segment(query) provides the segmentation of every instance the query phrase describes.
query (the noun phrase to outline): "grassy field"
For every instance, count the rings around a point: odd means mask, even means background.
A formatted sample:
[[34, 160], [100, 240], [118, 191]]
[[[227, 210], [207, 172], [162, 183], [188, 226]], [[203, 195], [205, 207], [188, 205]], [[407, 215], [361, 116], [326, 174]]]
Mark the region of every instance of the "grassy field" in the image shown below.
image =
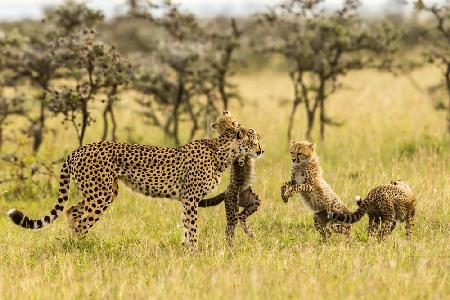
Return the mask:
[[[292, 92], [287, 75], [264, 72], [236, 78], [247, 104], [243, 107], [235, 106], [232, 111], [244, 125], [256, 129], [262, 136], [265, 156], [257, 162], [257, 179], [253, 189], [262, 197], [261, 209], [249, 220], [258, 237], [250, 241], [238, 227], [233, 249], [227, 247], [224, 236], [225, 215], [223, 206], [201, 210], [199, 218], [199, 252], [192, 254], [181, 246], [181, 206], [176, 201], [148, 199], [121, 186], [118, 198], [86, 239], [78, 241], [71, 238], [64, 217], [44, 230], [35, 232], [14, 226], [5, 216], [0, 218], [0, 299], [58, 299], [62, 297], [74, 299], [132, 298], [143, 299], [177, 298], [222, 299], [285, 299], [289, 298], [310, 299], [444, 299], [450, 296], [450, 248], [449, 237], [450, 207], [450, 141], [445, 136], [445, 115], [434, 110], [427, 96], [413, 87], [405, 77], [396, 77], [371, 71], [348, 74], [345, 82], [350, 88], [332, 96], [328, 110], [333, 118], [346, 122], [342, 127], [327, 128], [326, 143], [318, 143], [317, 147], [324, 171], [325, 178], [351, 209], [355, 208], [354, 195], [364, 195], [372, 186], [399, 178], [409, 181], [418, 197], [416, 225], [411, 241], [405, 239], [403, 226], [397, 228], [387, 240], [380, 244], [368, 241], [365, 229], [367, 218], [354, 226], [352, 243], [347, 243], [343, 237], [336, 235], [325, 245], [312, 225], [312, 216], [298, 198], [293, 197], [286, 206], [279, 197], [279, 187], [289, 176], [290, 164], [285, 120], [291, 107], [280, 105]], [[17, 207], [36, 217], [48, 211], [56, 199], [55, 194], [30, 199], [25, 195], [11, 201], [7, 191], [2, 191], [0, 210], [5, 212], [12, 207]], [[135, 141], [157, 144], [165, 143], [159, 132], [150, 130], [131, 114], [122, 115], [121, 140], [131, 135]], [[70, 130], [46, 141], [43, 152], [56, 158], [66, 149], [73, 149], [76, 143]], [[423, 69], [411, 75], [424, 87], [439, 80], [439, 70]], [[295, 139], [303, 139], [305, 126], [304, 115], [298, 115], [295, 129]], [[126, 125], [138, 128], [132, 133], [124, 133]], [[74, 189], [69, 205], [79, 199]], [[89, 140], [94, 141], [99, 135], [91, 134]], [[220, 190], [227, 184], [223, 179]], [[128, 105], [125, 99], [120, 105]]]

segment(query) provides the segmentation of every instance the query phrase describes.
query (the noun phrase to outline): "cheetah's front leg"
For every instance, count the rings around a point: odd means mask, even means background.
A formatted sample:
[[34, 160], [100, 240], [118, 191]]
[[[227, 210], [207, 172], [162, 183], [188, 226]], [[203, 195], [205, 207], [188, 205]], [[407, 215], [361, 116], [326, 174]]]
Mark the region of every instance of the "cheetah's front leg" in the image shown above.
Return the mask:
[[301, 184], [293, 184], [290, 182], [286, 182], [282, 185], [281, 190], [281, 194], [282, 198], [285, 202], [296, 193], [301, 192], [311, 192], [312, 190], [312, 186], [313, 185], [300, 183]]
[[184, 229], [183, 244], [191, 248], [191, 250], [197, 250], [197, 234], [198, 236], [197, 227], [197, 211], [199, 199], [192, 197], [186, 197], [181, 199], [183, 206], [183, 221]]

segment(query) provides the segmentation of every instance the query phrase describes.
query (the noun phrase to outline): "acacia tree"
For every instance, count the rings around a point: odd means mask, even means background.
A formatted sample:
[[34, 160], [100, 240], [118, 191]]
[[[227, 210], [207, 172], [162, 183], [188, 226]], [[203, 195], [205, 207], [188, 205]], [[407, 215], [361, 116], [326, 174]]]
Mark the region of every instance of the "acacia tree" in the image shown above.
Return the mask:
[[33, 141], [32, 148], [35, 153], [39, 148], [42, 143], [46, 129], [46, 122], [48, 110], [49, 95], [51, 94], [51, 82], [56, 79], [60, 78], [59, 66], [51, 51], [53, 42], [60, 37], [66, 36], [78, 30], [83, 26], [92, 27], [104, 18], [101, 12], [89, 9], [83, 4], [69, 1], [54, 10], [47, 10], [45, 16], [41, 25], [36, 26], [25, 35], [16, 30], [6, 33], [4, 39], [0, 41], [1, 48], [0, 53], [3, 56], [2, 63], [3, 70], [7, 70], [5, 78], [7, 85], [23, 85], [24, 81], [28, 81], [34, 89], [38, 91], [38, 96], [30, 101], [33, 105], [35, 102], [38, 106], [38, 112], [30, 111], [26, 116], [29, 122], [29, 127], [27, 131]]
[[161, 5], [152, 4], [135, 12], [135, 15], [147, 20], [159, 30], [159, 40], [153, 45], [146, 46], [152, 53], [150, 68], [141, 70], [134, 81], [135, 88], [147, 97], [138, 98], [138, 102], [144, 109], [143, 114], [146, 118], [147, 122], [162, 129], [165, 134], [173, 139], [178, 146], [181, 142], [181, 124], [188, 128], [188, 140], [192, 140], [201, 128], [202, 123], [214, 117], [220, 107], [228, 107], [230, 99], [237, 96], [237, 90], [228, 82], [234, 52], [238, 45], [238, 40], [241, 34], [235, 22], [231, 22], [231, 31], [222, 33], [207, 31], [199, 22], [192, 13], [180, 11], [179, 7], [165, 0]]
[[227, 32], [222, 28], [217, 29], [214, 31], [208, 32], [210, 44], [210, 48], [208, 52], [207, 61], [212, 70], [212, 79], [214, 86], [217, 86], [224, 109], [228, 111], [230, 100], [234, 98], [239, 99], [239, 96], [236, 85], [229, 82], [229, 77], [233, 75], [231, 67], [234, 60], [234, 56], [235, 52], [240, 45], [240, 41], [243, 31], [239, 29], [235, 19], [230, 19], [230, 28]]
[[69, 78], [73, 78], [76, 82], [75, 86], [67, 85], [53, 89], [50, 101], [50, 109], [57, 114], [63, 114], [66, 122], [70, 123], [74, 129], [80, 146], [83, 144], [87, 128], [93, 120], [90, 109], [90, 105], [96, 98], [96, 96], [102, 93], [106, 93], [107, 97], [107, 103], [103, 114], [104, 118], [104, 130], [103, 137], [106, 138], [108, 130], [108, 125], [107, 116], [110, 115], [113, 124], [112, 135], [114, 140], [116, 137], [116, 125], [113, 110], [113, 105], [117, 100], [118, 88], [126, 84], [130, 76], [131, 66], [120, 55], [116, 50], [114, 46], [109, 46], [98, 40], [93, 29], [87, 29], [75, 33], [66, 37], [59, 38], [54, 45], [53, 55], [55, 60], [59, 66], [64, 68], [63, 74]]
[[[443, 74], [448, 96], [447, 115], [447, 132], [450, 133], [450, 7], [449, 3], [440, 5], [439, 4], [427, 5], [421, 0], [415, 2], [417, 10], [430, 13], [433, 17], [435, 22], [432, 27], [427, 30], [427, 33], [432, 43], [427, 43], [428, 50], [425, 54], [426, 59], [431, 63], [435, 64], [443, 69]], [[445, 106], [441, 108], [445, 109]]]
[[5, 84], [10, 86], [23, 85], [24, 81], [28, 81], [34, 89], [38, 90], [37, 98], [33, 98], [31, 102], [38, 105], [37, 117], [35, 112], [29, 111], [27, 117], [29, 124], [28, 132], [32, 139], [32, 146], [34, 153], [38, 150], [43, 140], [46, 127], [46, 118], [48, 94], [50, 81], [58, 77], [57, 73], [57, 69], [51, 55], [47, 50], [49, 41], [41, 35], [35, 35], [28, 37], [21, 34], [16, 30], [6, 33], [6, 38], [3, 42], [1, 53], [3, 57], [3, 62], [2, 66], [4, 70], [7, 70], [5, 76]]
[[[294, 120], [298, 108], [303, 105], [306, 115], [306, 138], [311, 139], [317, 113], [319, 112], [320, 138], [325, 139], [325, 125], [338, 125], [328, 115], [326, 111], [326, 104], [331, 94], [341, 87], [340, 78], [350, 71], [371, 67], [387, 67], [390, 63], [390, 56], [395, 50], [396, 33], [391, 27], [384, 23], [377, 27], [368, 27], [357, 14], [357, 9], [361, 3], [357, 0], [345, 0], [340, 9], [330, 12], [324, 10], [321, 6], [323, 0], [289, 0], [280, 5], [276, 6], [262, 16], [261, 22], [266, 25], [265, 30], [272, 30], [263, 46], [263, 51], [280, 54], [289, 62], [289, 75], [294, 88], [294, 94], [288, 126], [288, 138], [291, 139]], [[384, 58], [376, 61], [374, 54]]]

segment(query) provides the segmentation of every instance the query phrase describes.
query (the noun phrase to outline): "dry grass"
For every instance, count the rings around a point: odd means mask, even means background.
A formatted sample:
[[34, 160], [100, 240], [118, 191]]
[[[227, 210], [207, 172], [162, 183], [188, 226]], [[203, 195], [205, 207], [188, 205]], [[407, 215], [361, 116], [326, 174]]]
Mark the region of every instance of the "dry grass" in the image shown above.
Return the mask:
[[[289, 298], [441, 299], [450, 296], [449, 272], [450, 260], [449, 232], [450, 158], [449, 139], [442, 136], [445, 131], [445, 116], [433, 110], [426, 96], [413, 88], [407, 79], [368, 71], [349, 75], [345, 82], [353, 89], [342, 91], [331, 98], [329, 111], [336, 119], [345, 121], [345, 126], [327, 129], [326, 144], [318, 143], [318, 148], [327, 181], [350, 207], [354, 208], [353, 195], [366, 193], [374, 185], [396, 178], [407, 180], [416, 192], [418, 200], [416, 227], [411, 241], [405, 239], [403, 226], [397, 228], [389, 239], [380, 245], [366, 240], [365, 219], [354, 227], [354, 241], [348, 245], [342, 236], [334, 236], [328, 244], [323, 244], [312, 226], [312, 217], [299, 200], [292, 198], [287, 206], [279, 198], [279, 186], [289, 175], [289, 163], [285, 121], [290, 107], [278, 104], [292, 94], [287, 76], [271, 73], [263, 73], [237, 78], [248, 105], [231, 109], [242, 123], [257, 130], [262, 136], [266, 154], [257, 164], [257, 181], [254, 187], [263, 200], [260, 210], [249, 220], [259, 237], [250, 241], [238, 228], [234, 249], [227, 248], [224, 237], [225, 219], [223, 206], [201, 210], [199, 221], [200, 233], [200, 250], [193, 255], [181, 246], [181, 209], [177, 202], [168, 200], [150, 200], [121, 186], [119, 197], [87, 238], [81, 241], [71, 240], [64, 218], [40, 232], [27, 231], [12, 225], [6, 217], [0, 218], [0, 299], [27, 298], [31, 299], [54, 298], [96, 299], [105, 298], [235, 298], [239, 299], [266, 298], [284, 299]], [[53, 194], [42, 199], [6, 201], [4, 195], [0, 200], [0, 211], [16, 206], [35, 217], [47, 212], [56, 198]], [[142, 126], [129, 114], [121, 116], [126, 120], [123, 124], [138, 127], [132, 138], [148, 143], [165, 143], [160, 134]], [[44, 152], [56, 156], [76, 144], [69, 130], [46, 144]], [[434, 69], [424, 69], [412, 75], [425, 86], [438, 80], [440, 74]], [[296, 127], [296, 138], [303, 138], [304, 118], [299, 115]], [[121, 127], [121, 139], [127, 137]]]

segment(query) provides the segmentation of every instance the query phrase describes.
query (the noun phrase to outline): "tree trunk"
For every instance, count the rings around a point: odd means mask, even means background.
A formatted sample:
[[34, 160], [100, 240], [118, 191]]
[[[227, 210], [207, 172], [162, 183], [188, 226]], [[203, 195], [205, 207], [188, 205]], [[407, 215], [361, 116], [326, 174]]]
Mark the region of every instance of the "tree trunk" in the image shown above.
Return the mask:
[[111, 131], [111, 135], [112, 141], [116, 141], [116, 135], [117, 125], [114, 114], [113, 107], [114, 96], [117, 94], [117, 87], [118, 86], [114, 85], [111, 90], [108, 94], [107, 99], [107, 103], [103, 112], [103, 119], [104, 125], [103, 129], [102, 140], [106, 140], [108, 135], [109, 128], [108, 115], [110, 116], [112, 125]]
[[36, 130], [32, 128], [31, 131], [33, 134], [33, 143], [32, 148], [34, 153], [36, 153], [39, 149], [43, 141], [43, 139], [45, 128], [45, 124], [46, 118], [45, 111], [46, 107], [45, 100], [46, 95], [45, 92], [44, 92], [40, 100], [40, 109], [39, 120], [38, 129]]
[[445, 75], [447, 90], [448, 94], [448, 98], [449, 102], [448, 101], [447, 116], [447, 133], [449, 133], [450, 135], [450, 63], [447, 63], [447, 67]]
[[176, 102], [173, 109], [173, 137], [176, 145], [178, 146], [180, 145], [179, 130], [179, 121], [180, 123], [179, 116], [179, 110], [182, 100], [184, 96], [184, 84], [181, 78], [181, 75], [177, 75], [179, 76], [178, 81], [178, 87], [177, 96], [175, 100]]
[[227, 94], [225, 90], [225, 75], [223, 75], [223, 76], [219, 82], [219, 93], [220, 93], [224, 108], [224, 110], [228, 110], [229, 103], [229, 99]]
[[112, 141], [115, 142], [117, 141], [117, 134], [116, 136], [117, 130], [117, 124], [114, 113], [113, 106], [111, 106], [110, 111], [110, 115], [112, 124], [111, 133], [112, 137]]
[[312, 139], [312, 132], [314, 124], [315, 114], [315, 110], [311, 110], [313, 111], [307, 111], [307, 125], [306, 136], [305, 136], [308, 141], [311, 141]]
[[319, 106], [320, 112], [320, 140], [322, 141], [324, 140], [325, 130], [325, 114], [324, 99], [320, 99], [320, 108]]
[[87, 99], [84, 99], [82, 105], [82, 121], [80, 133], [79, 138], [79, 145], [80, 147], [83, 145], [83, 141], [85, 136], [87, 125], [88, 125], [89, 115], [87, 103]]
[[0, 150], [2, 149], [3, 143], [3, 121], [0, 125]]
[[110, 105], [110, 101], [108, 100], [107, 104], [103, 112], [103, 122], [104, 124], [103, 129], [102, 140], [106, 140], [107, 138], [108, 131], [109, 127], [108, 118], [109, 109]]
[[292, 132], [294, 121], [296, 111], [300, 102], [298, 99], [295, 99], [292, 108], [291, 113], [289, 117], [288, 124], [288, 140], [291, 140], [292, 138]]

